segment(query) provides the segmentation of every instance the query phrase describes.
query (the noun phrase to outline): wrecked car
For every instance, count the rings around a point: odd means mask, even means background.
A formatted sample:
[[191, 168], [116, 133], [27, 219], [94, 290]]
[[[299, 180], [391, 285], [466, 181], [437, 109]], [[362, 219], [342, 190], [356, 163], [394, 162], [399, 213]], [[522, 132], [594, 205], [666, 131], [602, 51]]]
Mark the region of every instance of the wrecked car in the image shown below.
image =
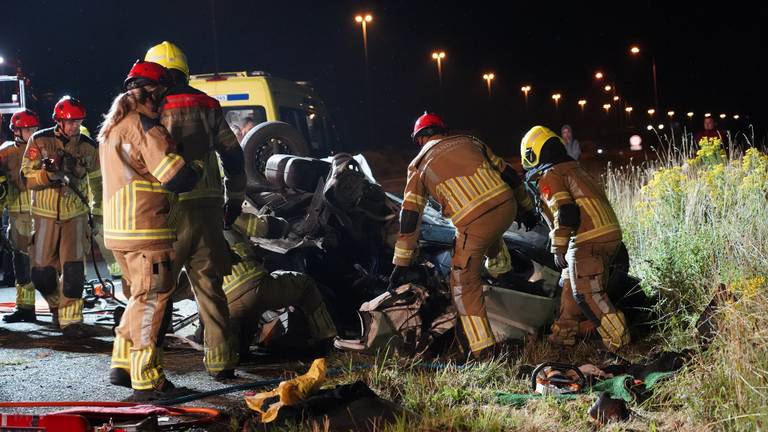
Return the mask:
[[[291, 228], [287, 237], [275, 240], [251, 238], [253, 245], [264, 259], [268, 269], [302, 271], [313, 277], [322, 288], [341, 335], [336, 342], [336, 348], [355, 351], [372, 352], [383, 345], [393, 344], [409, 353], [424, 352], [430, 344], [452, 330], [456, 318], [450, 300], [448, 278], [454, 234], [452, 223], [442, 216], [438, 205], [432, 201], [424, 211], [419, 250], [421, 265], [412, 267], [411, 289], [398, 289], [394, 293], [386, 292], [402, 197], [382, 190], [364, 156], [341, 153], [332, 157], [321, 159], [281, 154], [272, 155], [265, 164], [263, 180], [250, 182], [246, 197], [246, 211], [283, 217], [290, 222]], [[485, 275], [488, 315], [497, 340], [518, 340], [544, 332], [553, 321], [559, 306], [560, 271], [556, 269], [548, 245], [548, 228], [543, 225], [527, 232], [513, 224], [504, 236], [513, 264], [513, 270], [498, 279]], [[629, 261], [625, 248], [614, 263], [608, 287], [611, 298], [633, 323], [649, 321], [647, 314], [649, 301], [639, 287], [639, 281], [628, 275]], [[282, 335], [301, 330], [291, 330], [290, 310], [264, 314], [261, 320], [281, 321]], [[390, 313], [395, 309], [403, 311], [400, 315]]]

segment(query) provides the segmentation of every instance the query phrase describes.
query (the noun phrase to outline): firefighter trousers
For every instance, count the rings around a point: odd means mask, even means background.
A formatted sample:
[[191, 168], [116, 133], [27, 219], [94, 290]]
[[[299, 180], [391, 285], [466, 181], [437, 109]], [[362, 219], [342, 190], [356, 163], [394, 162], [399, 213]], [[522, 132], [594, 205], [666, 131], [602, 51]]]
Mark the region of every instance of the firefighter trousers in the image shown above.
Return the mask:
[[492, 347], [496, 342], [487, 315], [481, 277], [486, 257], [497, 257], [501, 252], [501, 237], [515, 219], [517, 210], [515, 201], [507, 201], [485, 213], [465, 226], [458, 228], [453, 252], [450, 282], [452, 291], [453, 301], [458, 313], [462, 328], [473, 354], [477, 355], [484, 349]]
[[278, 309], [292, 306], [301, 310], [307, 319], [311, 341], [318, 341], [336, 336], [336, 329], [323, 300], [322, 295], [313, 279], [302, 273], [286, 271], [277, 271], [260, 279], [254, 279], [253, 285], [244, 290], [240, 290], [229, 297], [229, 307], [233, 331], [237, 338], [240, 355], [247, 354], [254, 336], [258, 328], [259, 320], [265, 311]]
[[83, 302], [82, 297], [85, 279], [85, 268], [84, 264], [87, 217], [83, 215], [63, 221], [41, 216], [33, 215], [34, 231], [30, 248], [31, 267], [30, 278], [35, 287], [45, 298], [51, 308], [58, 308], [58, 321], [61, 328], [83, 322]]
[[564, 282], [561, 300], [560, 315], [552, 327], [553, 340], [566, 345], [575, 344], [580, 322], [585, 318], [593, 324], [606, 347], [611, 350], [617, 350], [630, 342], [630, 337], [625, 315], [613, 305], [605, 290], [608, 277], [607, 270], [620, 245], [620, 241], [590, 243], [577, 246], [570, 244], [566, 256], [568, 268], [563, 270], [562, 277]]
[[13, 267], [16, 278], [16, 304], [18, 309], [35, 309], [35, 289], [30, 277], [30, 263], [29, 250], [33, 228], [32, 217], [28, 212], [23, 213], [9, 212], [9, 219], [8, 238], [10, 243], [13, 248]]
[[113, 251], [116, 258], [124, 273], [122, 278], [130, 284], [131, 296], [119, 325], [115, 331], [116, 335], [114, 340], [111, 367], [124, 369], [130, 373], [132, 389], [138, 390], [161, 389], [166, 379], [163, 369], [163, 357], [162, 342], [167, 323], [165, 313], [175, 285], [172, 273], [173, 249], [169, 246], [159, 250], [123, 251]]
[[199, 207], [194, 200], [180, 202], [175, 210], [177, 239], [173, 246], [175, 253], [173, 272], [174, 281], [177, 281], [182, 268], [186, 269], [198, 307], [200, 317], [204, 325], [204, 363], [209, 373], [216, 373], [222, 370], [234, 368], [238, 362], [237, 351], [232, 343], [229, 311], [225, 294], [222, 288], [223, 277], [231, 272], [231, 258], [228, 252], [229, 248], [223, 236], [223, 210], [219, 207]]

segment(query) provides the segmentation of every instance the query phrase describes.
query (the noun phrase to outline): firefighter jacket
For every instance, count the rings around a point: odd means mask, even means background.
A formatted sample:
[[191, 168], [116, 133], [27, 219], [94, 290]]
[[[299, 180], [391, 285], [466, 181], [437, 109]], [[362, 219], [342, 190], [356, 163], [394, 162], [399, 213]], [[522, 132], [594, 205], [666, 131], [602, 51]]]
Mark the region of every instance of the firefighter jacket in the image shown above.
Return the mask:
[[542, 201], [544, 218], [550, 226], [551, 253], [566, 253], [570, 241], [576, 246], [587, 243], [617, 241], [621, 241], [622, 235], [618, 220], [601, 186], [575, 161], [570, 161], [556, 164], [542, 170], [538, 182], [538, 188]]
[[0, 149], [0, 181], [6, 183], [6, 196], [2, 201], [3, 205], [10, 213], [29, 213], [30, 209], [30, 194], [21, 178], [21, 165], [22, 157], [26, 147], [25, 144], [12, 141], [4, 142]]
[[248, 213], [242, 213], [236, 220], [231, 229], [225, 232], [225, 236], [233, 253], [237, 255], [236, 263], [232, 267], [232, 273], [224, 277], [223, 284], [223, 290], [230, 301], [239, 297], [261, 281], [268, 273], [263, 264], [262, 260], [255, 252], [248, 241], [249, 237], [263, 237], [267, 232], [267, 225], [263, 217]]
[[188, 163], [176, 152], [176, 146], [167, 131], [159, 122], [158, 115], [139, 105], [135, 111], [129, 113], [113, 127], [105, 141], [100, 144], [100, 154], [104, 170], [104, 238], [107, 249], [124, 251], [170, 247], [176, 237], [175, 229], [169, 225], [168, 218], [173, 194], [184, 192], [192, 189], [198, 179], [202, 164], [195, 169], [195, 162]]
[[533, 204], [516, 173], [504, 160], [497, 156], [481, 141], [473, 137], [465, 135], [456, 135], [426, 143], [408, 167], [408, 174], [400, 217], [400, 230], [395, 247], [393, 263], [399, 266], [406, 266], [410, 264], [417, 245], [422, 212], [429, 196], [437, 200], [442, 207], [443, 215], [450, 219], [456, 228], [460, 229], [488, 211], [509, 200], [517, 201], [523, 210], [528, 211], [533, 210]]
[[[88, 182], [92, 184], [93, 189], [101, 190], [99, 156], [96, 142], [83, 134], [68, 138], [59, 132], [57, 127], [39, 130], [30, 138], [21, 162], [21, 174], [31, 192], [31, 214], [58, 220], [68, 220], [86, 214], [90, 209], [71, 188], [75, 189], [83, 195], [87, 194]], [[70, 182], [68, 187], [43, 168], [43, 159], [52, 159], [60, 169], [59, 174], [67, 176]], [[65, 159], [74, 159], [74, 165], [68, 168]]]
[[187, 86], [181, 86], [170, 89], [162, 102], [160, 110], [162, 123], [179, 146], [178, 151], [186, 160], [203, 160], [204, 170], [198, 182], [191, 191], [180, 194], [179, 201], [195, 200], [197, 206], [223, 206], [224, 191], [219, 164], [220, 159], [225, 178], [224, 183], [228, 199], [243, 199], [246, 181], [244, 169], [244, 158], [242, 148], [224, 118], [219, 102], [200, 91]]

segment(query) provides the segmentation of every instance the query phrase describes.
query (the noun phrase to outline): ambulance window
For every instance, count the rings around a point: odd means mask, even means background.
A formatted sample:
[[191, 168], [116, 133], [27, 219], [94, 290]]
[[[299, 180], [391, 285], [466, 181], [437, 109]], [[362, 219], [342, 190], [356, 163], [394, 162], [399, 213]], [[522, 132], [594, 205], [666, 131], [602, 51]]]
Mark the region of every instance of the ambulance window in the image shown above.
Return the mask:
[[246, 118], [251, 118], [256, 125], [266, 122], [267, 120], [266, 109], [262, 106], [239, 106], [235, 107], [223, 107], [224, 115], [227, 122], [230, 126], [236, 126], [241, 128]]

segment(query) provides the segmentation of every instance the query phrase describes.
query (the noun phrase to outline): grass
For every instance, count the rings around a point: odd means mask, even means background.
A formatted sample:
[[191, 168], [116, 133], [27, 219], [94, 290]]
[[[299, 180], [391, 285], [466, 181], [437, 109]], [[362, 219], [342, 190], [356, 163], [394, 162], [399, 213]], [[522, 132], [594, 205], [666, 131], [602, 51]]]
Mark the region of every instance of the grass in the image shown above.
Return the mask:
[[[609, 424], [603, 431], [691, 431], [714, 430], [754, 431], [768, 429], [768, 220], [768, 156], [753, 149], [743, 154], [730, 147], [723, 153], [712, 143], [699, 148], [683, 141], [681, 150], [660, 152], [658, 160], [620, 168], [609, 168], [603, 178], [609, 197], [621, 221], [632, 262], [632, 272], [643, 279], [643, 289], [660, 297], [658, 333], [651, 340], [635, 341], [625, 354], [638, 361], [651, 350], [678, 350], [696, 347], [694, 322], [709, 301], [718, 283], [725, 283], [737, 297], [719, 312], [720, 331], [707, 351], [697, 353], [686, 367], [642, 405], [631, 405], [634, 414], [628, 422]], [[364, 381], [382, 397], [396, 402], [413, 414], [395, 424], [376, 428], [383, 431], [575, 431], [595, 429], [585, 413], [595, 397], [587, 395], [575, 401], [559, 402], [552, 399], [533, 400], [521, 409], [495, 403], [496, 391], [530, 393], [528, 378], [517, 376], [521, 365], [553, 360], [602, 363], [606, 361], [585, 343], [563, 353], [538, 340], [528, 340], [522, 351], [503, 359], [460, 368], [450, 364], [443, 370], [426, 370], [415, 361], [384, 353], [377, 357], [365, 359], [346, 357], [335, 360], [342, 364], [371, 361], [371, 369], [350, 373], [333, 383]], [[304, 425], [302, 430], [327, 431], [327, 425]]]

